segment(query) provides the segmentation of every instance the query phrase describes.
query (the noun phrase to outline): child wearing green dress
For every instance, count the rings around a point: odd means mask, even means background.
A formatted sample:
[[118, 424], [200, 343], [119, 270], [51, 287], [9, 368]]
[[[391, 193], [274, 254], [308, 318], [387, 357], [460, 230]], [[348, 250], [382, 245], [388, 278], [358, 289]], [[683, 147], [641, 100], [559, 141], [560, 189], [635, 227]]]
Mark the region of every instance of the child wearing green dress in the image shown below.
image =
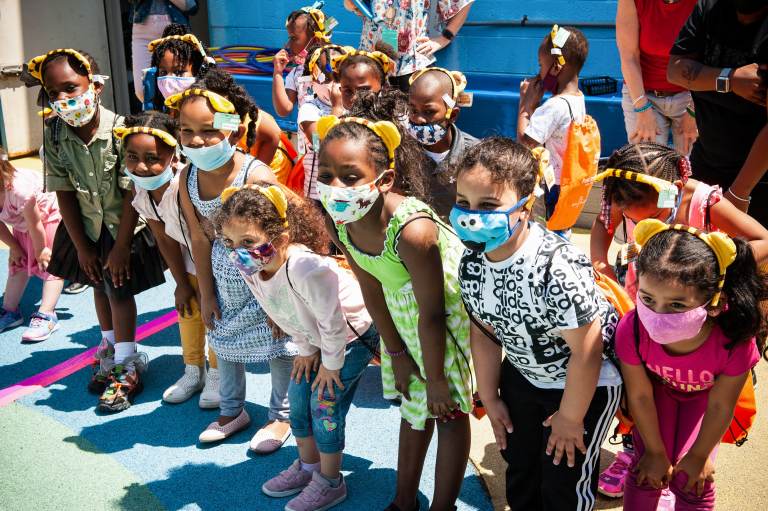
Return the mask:
[[473, 382], [468, 334], [468, 318], [462, 304], [456, 270], [462, 251], [459, 240], [426, 204], [409, 195], [423, 195], [427, 180], [421, 173], [421, 151], [414, 138], [402, 138], [397, 124], [389, 121], [373, 122], [365, 118], [325, 116], [319, 120], [317, 127], [322, 143], [319, 155], [318, 192], [328, 216], [329, 229], [359, 280], [366, 305], [384, 341], [381, 369], [385, 397], [402, 399], [396, 497], [387, 509], [391, 511], [410, 511], [419, 507], [416, 498], [426, 452], [437, 422], [438, 449], [432, 509], [452, 509], [459, 493], [467, 463], [470, 441], [468, 413], [473, 409]]

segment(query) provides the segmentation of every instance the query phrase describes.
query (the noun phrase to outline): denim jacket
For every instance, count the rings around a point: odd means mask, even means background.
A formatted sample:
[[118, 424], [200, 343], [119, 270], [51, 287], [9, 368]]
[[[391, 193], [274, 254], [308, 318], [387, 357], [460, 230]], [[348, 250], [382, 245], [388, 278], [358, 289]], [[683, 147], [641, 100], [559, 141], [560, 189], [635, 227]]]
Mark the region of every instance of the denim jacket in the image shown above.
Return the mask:
[[[183, 11], [174, 5], [169, 0], [164, 0], [166, 4], [169, 16], [172, 23], [177, 23], [185, 25], [189, 25], [189, 16], [196, 14], [198, 10], [198, 6], [196, 0], [186, 0], [187, 9]], [[137, 0], [130, 2], [131, 8], [129, 19], [134, 23], [143, 23], [149, 15], [153, 4], [153, 0]]]

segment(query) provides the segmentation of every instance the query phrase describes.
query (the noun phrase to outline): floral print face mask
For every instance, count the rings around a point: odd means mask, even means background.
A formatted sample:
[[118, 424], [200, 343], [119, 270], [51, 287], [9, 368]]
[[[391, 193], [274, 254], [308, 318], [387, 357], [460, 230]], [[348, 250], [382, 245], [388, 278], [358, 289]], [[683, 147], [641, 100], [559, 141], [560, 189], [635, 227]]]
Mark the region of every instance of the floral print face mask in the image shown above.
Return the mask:
[[88, 90], [81, 95], [51, 102], [51, 107], [55, 114], [72, 127], [81, 127], [89, 123], [95, 114], [97, 106], [97, 99], [95, 90], [93, 84], [90, 84]]

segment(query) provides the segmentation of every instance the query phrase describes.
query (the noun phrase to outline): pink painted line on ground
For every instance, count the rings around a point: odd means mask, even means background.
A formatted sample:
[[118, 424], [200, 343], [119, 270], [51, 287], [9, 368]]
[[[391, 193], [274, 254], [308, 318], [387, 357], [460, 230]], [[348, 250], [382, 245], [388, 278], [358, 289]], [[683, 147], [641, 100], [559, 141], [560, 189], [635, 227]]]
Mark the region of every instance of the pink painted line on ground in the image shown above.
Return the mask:
[[[70, 375], [88, 365], [92, 363], [96, 347], [92, 347], [71, 358], [33, 376], [0, 390], [0, 408], [5, 406], [24, 396], [35, 392]], [[138, 342], [177, 323], [178, 317], [176, 311], [171, 311], [138, 327], [136, 334], [136, 341]]]

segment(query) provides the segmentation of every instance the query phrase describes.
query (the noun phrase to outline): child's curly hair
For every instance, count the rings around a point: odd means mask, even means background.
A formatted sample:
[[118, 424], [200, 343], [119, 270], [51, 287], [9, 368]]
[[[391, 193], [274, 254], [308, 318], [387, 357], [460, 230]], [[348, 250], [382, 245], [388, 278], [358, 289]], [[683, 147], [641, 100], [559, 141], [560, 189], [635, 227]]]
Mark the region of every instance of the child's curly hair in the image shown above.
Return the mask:
[[[163, 112], [152, 110], [148, 110], [132, 115], [126, 116], [124, 122], [125, 128], [138, 127], [145, 127], [158, 129], [168, 133], [176, 138], [178, 130], [178, 122], [169, 115]], [[157, 139], [168, 147], [163, 140]]]
[[[324, 217], [316, 205], [311, 201], [298, 195], [283, 185], [277, 185], [281, 188], [287, 199], [288, 205], [286, 213], [288, 224], [286, 228], [275, 206], [267, 197], [256, 189], [245, 187], [234, 193], [229, 199], [225, 201], [213, 220], [216, 229], [219, 233], [222, 227], [234, 218], [242, 219], [255, 225], [266, 234], [268, 239], [272, 239], [287, 231], [291, 243], [303, 244], [313, 251], [320, 254], [327, 254], [330, 243], [330, 239], [326, 229]], [[257, 186], [268, 187], [272, 183], [262, 182], [257, 182]]]

